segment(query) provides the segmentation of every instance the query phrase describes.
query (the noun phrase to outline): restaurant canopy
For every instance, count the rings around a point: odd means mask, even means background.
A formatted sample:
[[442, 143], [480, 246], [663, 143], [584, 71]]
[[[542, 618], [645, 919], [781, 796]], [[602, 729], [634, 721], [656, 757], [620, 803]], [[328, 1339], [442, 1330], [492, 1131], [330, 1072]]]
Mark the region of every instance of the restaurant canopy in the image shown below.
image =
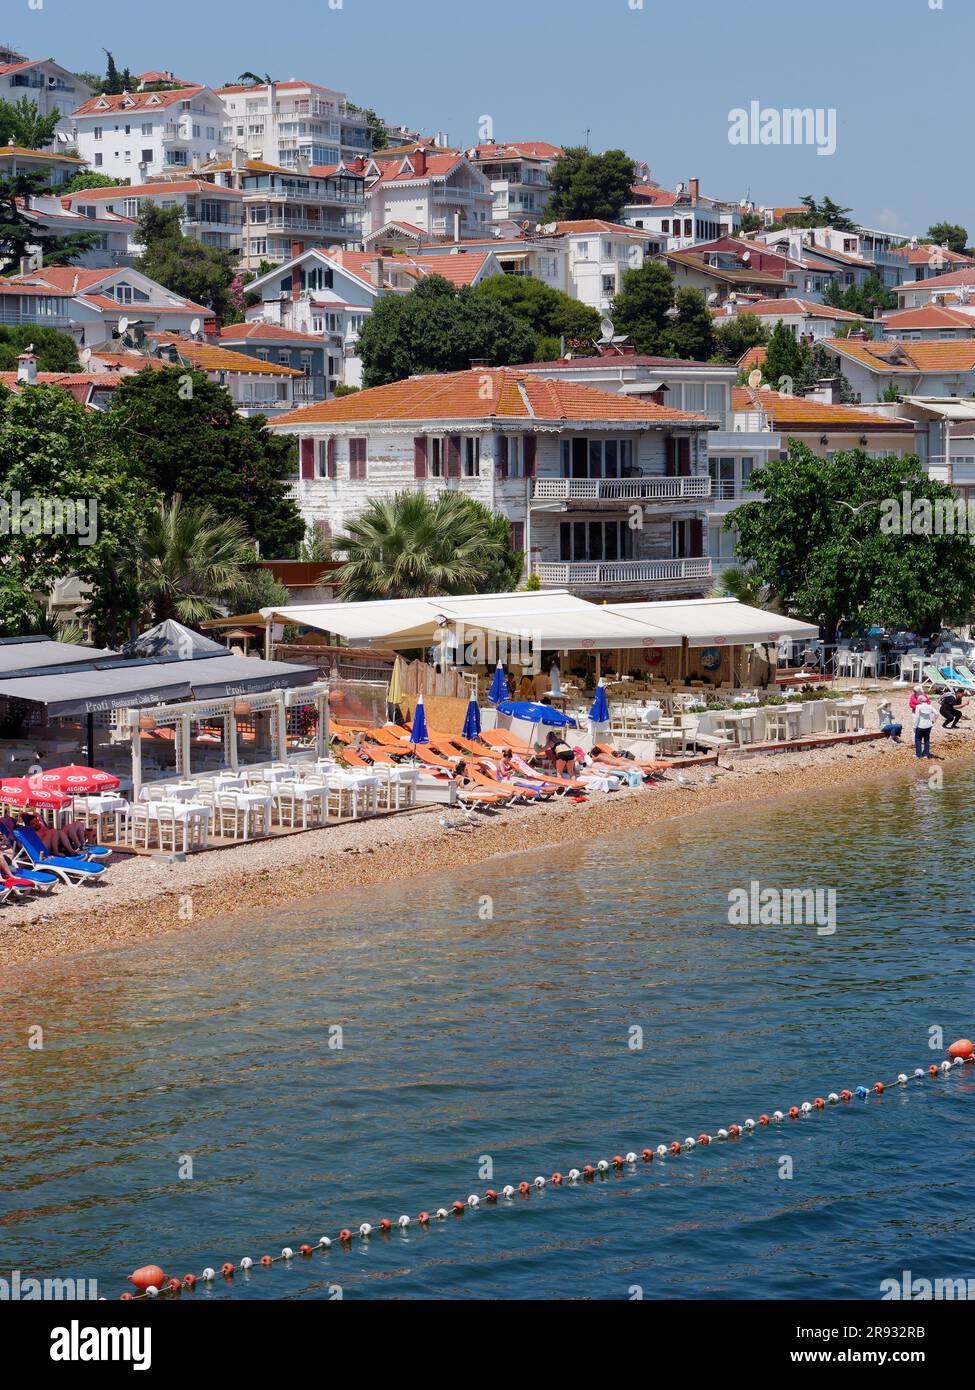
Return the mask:
[[56, 641], [46, 636], [0, 637], [0, 679], [46, 669], [51, 669], [112, 657], [111, 651]]
[[561, 589], [486, 595], [303, 605], [261, 610], [265, 621], [277, 620], [335, 634], [359, 645], [377, 645], [397, 649], [424, 646], [441, 641], [445, 630], [462, 637], [462, 630], [530, 638], [538, 648], [557, 650], [601, 650], [649, 647], [680, 647], [685, 640], [690, 647], [773, 642], [784, 636], [802, 640], [818, 637], [817, 626], [739, 603], [731, 598], [609, 604], [592, 604]]

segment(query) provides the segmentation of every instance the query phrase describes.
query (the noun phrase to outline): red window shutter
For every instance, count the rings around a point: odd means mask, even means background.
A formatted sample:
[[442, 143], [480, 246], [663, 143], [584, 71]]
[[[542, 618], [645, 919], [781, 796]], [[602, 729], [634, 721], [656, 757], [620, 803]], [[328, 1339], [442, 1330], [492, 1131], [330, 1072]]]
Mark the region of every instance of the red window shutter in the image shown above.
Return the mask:
[[537, 442], [536, 436], [531, 434], [524, 435], [524, 464], [526, 477], [535, 477]]
[[524, 551], [525, 528], [525, 524], [521, 522], [513, 522], [511, 525], [511, 547], [514, 552]]
[[425, 479], [427, 475], [428, 445], [427, 437], [414, 437], [414, 478], [418, 480]]
[[676, 476], [677, 472], [677, 440], [672, 436], [667, 435], [665, 442], [665, 471], [667, 476]]
[[508, 460], [509, 446], [507, 436], [501, 435], [499, 438], [499, 443], [497, 469], [497, 475], [499, 479], [506, 479], [508, 476]]
[[446, 477], [451, 478], [459, 478], [461, 474], [461, 441], [460, 436], [451, 435], [447, 437], [447, 462]]
[[704, 522], [699, 519], [692, 519], [690, 523], [690, 553], [692, 557], [702, 557], [704, 554]]
[[336, 441], [334, 437], [329, 437], [327, 445], [327, 477], [334, 480], [337, 476], [336, 459]]
[[366, 452], [366, 439], [351, 439], [349, 443], [350, 479], [363, 480], [367, 477]]
[[314, 479], [315, 448], [315, 442], [313, 438], [302, 438], [300, 444], [300, 475], [302, 479]]

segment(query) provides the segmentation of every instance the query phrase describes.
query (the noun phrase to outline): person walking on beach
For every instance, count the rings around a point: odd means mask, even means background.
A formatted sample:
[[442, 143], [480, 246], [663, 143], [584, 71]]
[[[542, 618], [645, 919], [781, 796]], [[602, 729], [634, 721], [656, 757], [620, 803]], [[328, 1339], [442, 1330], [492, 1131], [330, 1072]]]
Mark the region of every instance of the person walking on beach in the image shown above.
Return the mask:
[[922, 685], [918, 684], [913, 687], [913, 690], [908, 702], [910, 711], [913, 715], [919, 703], [926, 702], [930, 704], [930, 698], [924, 690]]
[[929, 699], [925, 699], [918, 702], [914, 709], [913, 718], [913, 726], [916, 758], [931, 758], [930, 737], [935, 718], [934, 708]]
[[959, 690], [948, 690], [942, 697], [939, 711], [943, 719], [943, 728], [957, 728], [960, 720], [964, 717], [961, 712], [965, 705], [965, 700]]
[[902, 724], [894, 721], [891, 703], [889, 700], [882, 700], [878, 707], [878, 719], [881, 732], [895, 742], [899, 742], [903, 729]]

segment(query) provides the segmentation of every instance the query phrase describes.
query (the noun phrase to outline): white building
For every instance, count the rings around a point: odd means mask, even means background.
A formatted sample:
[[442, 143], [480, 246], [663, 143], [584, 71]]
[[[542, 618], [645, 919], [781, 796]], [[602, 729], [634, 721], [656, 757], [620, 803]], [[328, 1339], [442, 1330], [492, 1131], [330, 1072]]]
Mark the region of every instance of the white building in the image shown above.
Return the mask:
[[483, 171], [490, 181], [493, 200], [493, 220], [497, 222], [529, 220], [534, 223], [540, 218], [550, 198], [549, 171], [563, 152], [561, 147], [539, 141], [500, 143], [492, 141], [477, 146], [467, 151], [467, 157]]
[[[458, 489], [510, 518], [513, 549], [526, 552], [529, 567], [544, 587], [569, 588], [582, 596], [655, 597], [705, 594], [711, 586], [711, 563], [705, 552], [705, 518], [710, 486], [704, 437], [710, 421], [648, 400], [638, 400], [540, 377], [517, 368], [479, 368], [464, 372], [409, 379], [307, 408], [272, 424], [300, 438], [296, 501], [307, 522], [337, 533], [371, 498], [389, 496], [407, 487], [431, 493]], [[630, 524], [635, 509], [641, 514], [641, 526]]]
[[848, 338], [827, 340], [825, 346], [835, 358], [859, 401], [865, 404], [881, 401], [893, 391], [905, 396], [969, 398], [975, 393], [975, 339], [964, 338], [953, 341], [900, 341], [891, 339], [873, 340]]
[[699, 180], [693, 177], [686, 185], [681, 182], [673, 192], [652, 184], [634, 184], [632, 200], [623, 208], [622, 219], [628, 224], [651, 233], [662, 242], [663, 249], [668, 251], [681, 250], [702, 242], [712, 241], [722, 236], [737, 236], [742, 218], [741, 208], [701, 195]]
[[727, 322], [740, 314], [751, 314], [758, 318], [770, 334], [779, 322], [784, 323], [798, 340], [817, 341], [837, 336], [841, 328], [854, 328], [867, 327], [872, 321], [847, 311], [824, 304], [793, 297], [778, 299], [738, 300], [726, 303], [714, 316], [715, 326]]
[[61, 117], [56, 130], [56, 144], [64, 148], [74, 144], [74, 124], [71, 113], [92, 95], [92, 89], [75, 75], [51, 59], [31, 59], [0, 43], [0, 98], [14, 105], [25, 96], [36, 103], [39, 115], [48, 117], [56, 108]]
[[96, 172], [137, 184], [182, 170], [189, 171], [206, 162], [224, 157], [229, 151], [223, 139], [224, 108], [218, 96], [208, 88], [200, 86], [175, 90], [99, 95], [86, 101], [73, 112], [78, 152]]
[[[136, 254], [133, 238], [136, 229], [135, 223], [96, 204], [89, 205], [82, 199], [82, 206], [74, 208], [70, 196], [43, 195], [30, 197], [22, 213], [43, 235], [65, 237], [81, 233], [94, 238], [88, 249], [76, 256], [72, 263], [76, 267], [88, 269], [107, 269], [131, 264]], [[43, 253], [38, 248], [38, 260], [43, 260]], [[32, 265], [23, 265], [24, 270], [33, 269]]]
[[135, 239], [135, 225], [143, 203], [147, 202], [161, 209], [179, 208], [182, 216], [182, 229], [185, 234], [219, 250], [240, 251], [243, 195], [235, 190], [221, 188], [199, 178], [83, 190], [65, 197], [64, 202], [75, 213], [92, 218], [118, 216], [132, 223], [129, 251], [137, 255], [140, 249]]
[[655, 256], [661, 248], [661, 242], [645, 231], [599, 219], [586, 219], [549, 224], [567, 247], [568, 294], [602, 313], [608, 312], [614, 298], [622, 288], [624, 273], [630, 269], [639, 269], [647, 258]]
[[481, 170], [463, 155], [453, 151], [432, 153], [421, 146], [405, 154], [379, 152], [351, 168], [364, 173], [366, 186], [365, 233], [378, 233], [393, 223], [403, 223], [421, 232], [425, 237], [453, 241], [484, 237], [490, 229], [493, 219], [493, 198], [490, 181]]
[[335, 165], [368, 155], [372, 147], [367, 120], [362, 113], [351, 109], [344, 94], [319, 84], [292, 80], [284, 82], [246, 86], [233, 85], [216, 89], [224, 110], [223, 139], [228, 147], [242, 151], [249, 158], [290, 169]]

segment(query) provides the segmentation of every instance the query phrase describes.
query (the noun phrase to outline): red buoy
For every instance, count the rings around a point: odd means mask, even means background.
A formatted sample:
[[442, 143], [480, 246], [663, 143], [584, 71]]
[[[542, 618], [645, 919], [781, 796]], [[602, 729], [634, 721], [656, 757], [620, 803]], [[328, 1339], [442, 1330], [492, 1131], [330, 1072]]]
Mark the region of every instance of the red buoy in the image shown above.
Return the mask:
[[647, 1162], [652, 1162], [653, 1156], [653, 1150], [645, 1147], [642, 1152], [642, 1159]]
[[885, 1089], [884, 1082], [877, 1081], [874, 1085], [873, 1089], [875, 1093], [883, 1093]]
[[265, 1267], [270, 1267], [273, 1263], [273, 1257], [266, 1254], [260, 1257], [260, 1264]]
[[951, 1044], [947, 1050], [948, 1056], [952, 1058], [960, 1057], [964, 1059], [971, 1059], [975, 1053], [975, 1044], [970, 1040], [966, 1038], [962, 1038]]
[[552, 1173], [551, 1181], [553, 1185], [561, 1185], [563, 1181], [562, 1173], [558, 1172]]
[[166, 1281], [165, 1287], [173, 1294], [178, 1294], [180, 1291], [182, 1286], [180, 1281], [178, 1278], [172, 1277]]
[[710, 1136], [704, 1133], [703, 1133], [698, 1136], [698, 1141], [697, 1141], [699, 1145], [709, 1145], [710, 1141]]
[[452, 1209], [454, 1213], [461, 1214], [464, 1210], [464, 1203], [458, 1200], [457, 1200], [452, 1203]]
[[425, 1211], [421, 1211], [418, 1216], [418, 1220], [421, 1225], [425, 1225], [429, 1223], [430, 1218], [429, 1213]]
[[183, 1282], [184, 1286], [190, 1289], [195, 1287], [197, 1280], [195, 1274], [190, 1273], [184, 1276]]
[[521, 1181], [518, 1186], [519, 1194], [526, 1195], [530, 1193], [530, 1184], [526, 1181]]
[[151, 1286], [158, 1289], [162, 1287], [165, 1281], [164, 1271], [157, 1265], [149, 1265], [138, 1268], [128, 1277], [128, 1281], [142, 1291], [144, 1291]]
[[489, 1202], [496, 1202], [498, 1198], [497, 1190], [492, 1189], [488, 1189], [485, 1194], [485, 1199]]
[[129, 1301], [133, 1300], [133, 1295], [128, 1292], [123, 1292], [120, 1296], [120, 1301]]
[[770, 1122], [770, 1117], [766, 1114], [762, 1114], [759, 1118], [759, 1124], [763, 1126], [767, 1126]]
[[736, 1137], [740, 1135], [741, 1131], [739, 1124], [731, 1124], [729, 1127], [729, 1135]]
[[852, 1099], [852, 1092], [847, 1089], [843, 1089], [840, 1094], [840, 1099], [843, 1101], [848, 1101]]
[[228, 1262], [224, 1262], [221, 1267], [221, 1273], [225, 1278], [230, 1279], [233, 1277], [235, 1271], [232, 1263]]
[[932, 1077], [939, 1075], [939, 1068], [936, 1064], [931, 1064], [928, 1069], [929, 1073]]
[[800, 1111], [798, 1107], [793, 1105], [788, 1112], [790, 1118], [794, 1119], [799, 1117]]
[[352, 1233], [348, 1228], [344, 1228], [340, 1231], [339, 1238], [342, 1243], [349, 1243], [352, 1239]]
[[612, 1158], [612, 1163], [615, 1168], [622, 1168], [624, 1164], [624, 1160], [621, 1156], [617, 1155]]
[[591, 1178], [594, 1174], [594, 1167], [590, 1164], [586, 1164], [583, 1169], [583, 1173], [587, 1178]]
[[[299, 1253], [303, 1256], [310, 1256], [313, 1252], [312, 1247], [308, 1244], [302, 1244], [299, 1248]], [[386, 1228], [388, 1229], [389, 1224], [387, 1221]]]
[[825, 1100], [821, 1097], [817, 1097], [814, 1101], [814, 1107], [817, 1109], [825, 1109]]
[[672, 1141], [669, 1147], [671, 1154], [676, 1155], [680, 1154], [682, 1146], [678, 1141]]

